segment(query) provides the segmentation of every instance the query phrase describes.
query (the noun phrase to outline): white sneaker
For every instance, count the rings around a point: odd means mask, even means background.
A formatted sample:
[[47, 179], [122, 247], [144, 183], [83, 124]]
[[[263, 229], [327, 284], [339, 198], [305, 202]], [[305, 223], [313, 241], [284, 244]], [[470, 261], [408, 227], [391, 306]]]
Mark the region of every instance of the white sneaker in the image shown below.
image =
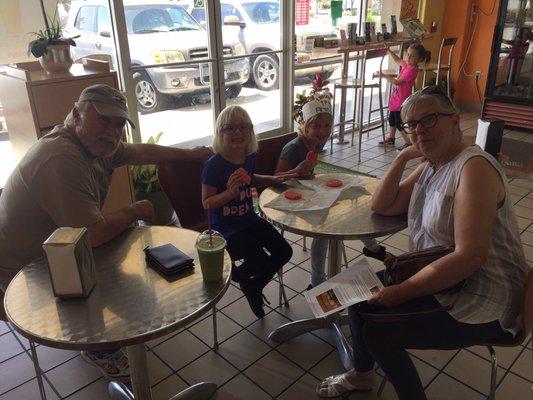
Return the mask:
[[119, 380], [126, 383], [130, 382], [129, 362], [126, 353], [119, 349], [112, 353], [102, 352], [82, 351], [81, 356], [84, 361], [99, 368], [103, 374], [103, 375], [112, 380]]

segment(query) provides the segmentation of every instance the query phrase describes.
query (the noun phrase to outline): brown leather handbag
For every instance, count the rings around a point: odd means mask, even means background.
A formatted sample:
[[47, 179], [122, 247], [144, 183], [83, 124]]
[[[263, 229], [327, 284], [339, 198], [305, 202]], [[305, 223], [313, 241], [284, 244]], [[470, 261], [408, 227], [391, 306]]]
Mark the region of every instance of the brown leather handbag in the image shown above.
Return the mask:
[[426, 266], [435, 261], [454, 251], [454, 246], [436, 246], [417, 251], [408, 252], [399, 256], [395, 256], [387, 252], [385, 254], [384, 263], [386, 268], [384, 272], [384, 285], [387, 286], [398, 284], [404, 281], [414, 275]]
[[[408, 252], [396, 257], [387, 251], [382, 260], [386, 267], [383, 273], [383, 282], [385, 286], [399, 284], [414, 275], [424, 267], [454, 251], [454, 246], [436, 246], [418, 251]], [[403, 313], [399, 312], [391, 312], [383, 307], [370, 305], [365, 302], [359, 304], [358, 310], [359, 314], [363, 319], [376, 322], [400, 322], [431, 315], [440, 312], [450, 310], [452, 306], [438, 307], [429, 309]], [[457, 290], [463, 287], [465, 281], [463, 281], [444, 291]]]

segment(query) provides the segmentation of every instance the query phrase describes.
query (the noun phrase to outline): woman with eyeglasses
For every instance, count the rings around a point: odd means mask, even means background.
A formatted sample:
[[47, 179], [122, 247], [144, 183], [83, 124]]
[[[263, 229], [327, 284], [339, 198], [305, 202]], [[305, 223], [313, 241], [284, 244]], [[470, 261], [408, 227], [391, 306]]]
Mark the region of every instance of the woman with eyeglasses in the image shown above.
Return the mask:
[[[468, 146], [463, 142], [459, 122], [459, 113], [450, 100], [437, 87], [429, 87], [412, 95], [404, 102], [401, 112], [404, 130], [411, 135], [413, 145], [401, 151], [391, 165], [374, 194], [372, 206], [374, 212], [384, 215], [408, 214], [411, 250], [420, 250], [440, 245], [455, 246], [454, 251], [431, 263], [400, 284], [386, 287], [368, 301], [376, 313], [406, 313], [423, 310], [442, 309], [429, 315], [396, 322], [363, 321], [354, 306], [349, 309], [353, 346], [354, 370], [327, 378], [319, 384], [317, 391], [321, 397], [332, 397], [356, 390], [372, 390], [376, 362], [393, 385], [400, 400], [426, 400], [420, 379], [406, 349], [458, 349], [516, 333], [519, 328], [516, 322], [520, 309], [520, 299], [528, 270], [505, 174], [496, 160], [477, 146]], [[407, 178], [402, 179], [407, 163], [418, 157], [426, 158]], [[458, 291], [445, 290], [463, 281]]]
[[221, 233], [226, 240], [228, 252], [233, 260], [243, 260], [239, 266], [232, 269], [232, 279], [239, 284], [254, 314], [259, 318], [263, 318], [265, 314], [263, 307], [263, 289], [280, 268], [292, 258], [292, 248], [275, 228], [267, 221], [257, 215], [253, 209], [252, 194], [252, 187], [277, 185], [297, 175], [271, 176], [259, 175], [254, 173], [256, 154], [258, 147], [251, 120], [247, 112], [241, 106], [228, 106], [217, 117], [213, 145], [214, 155], [206, 161], [202, 173], [202, 200], [204, 208], [210, 213], [213, 228]]

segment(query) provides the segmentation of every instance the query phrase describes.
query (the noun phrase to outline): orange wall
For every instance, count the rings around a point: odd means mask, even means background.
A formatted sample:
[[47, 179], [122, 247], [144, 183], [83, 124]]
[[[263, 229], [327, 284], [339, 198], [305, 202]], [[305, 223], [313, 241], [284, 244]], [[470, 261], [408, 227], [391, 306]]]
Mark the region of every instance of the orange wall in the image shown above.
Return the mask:
[[[493, 36], [498, 14], [500, 0], [447, 0], [445, 6], [442, 24], [442, 37], [457, 37], [458, 41], [454, 51], [454, 59], [452, 63], [452, 84], [455, 89], [454, 100], [460, 103], [476, 103], [480, 105], [476, 89], [476, 83], [473, 71], [479, 70], [482, 74], [478, 84], [480, 95], [483, 100], [489, 66]], [[470, 20], [470, 11], [473, 3], [488, 14], [491, 10], [495, 1], [497, 2], [491, 15], [487, 16], [477, 10], [477, 22], [474, 29], [474, 24]], [[474, 30], [472, 42], [468, 56], [466, 52], [473, 28]], [[466, 57], [466, 62], [463, 70], [459, 74], [459, 69]], [[465, 72], [473, 76], [466, 76]]]

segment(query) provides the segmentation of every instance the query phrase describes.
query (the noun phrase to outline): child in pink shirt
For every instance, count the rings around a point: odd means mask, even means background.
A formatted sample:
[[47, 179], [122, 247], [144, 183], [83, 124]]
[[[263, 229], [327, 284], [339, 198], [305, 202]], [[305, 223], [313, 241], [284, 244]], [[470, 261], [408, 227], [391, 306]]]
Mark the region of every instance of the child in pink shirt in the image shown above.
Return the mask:
[[412, 44], [407, 51], [407, 60], [403, 60], [389, 49], [389, 52], [394, 62], [402, 66], [398, 77], [394, 77], [386, 75], [381, 76], [393, 85], [393, 89], [389, 101], [389, 130], [384, 141], [378, 143], [381, 145], [395, 145], [395, 135], [397, 128], [400, 132], [405, 142], [405, 143], [399, 150], [411, 145], [409, 137], [403, 132], [400, 114], [401, 107], [405, 99], [411, 95], [419, 71], [418, 64], [423, 61], [429, 62], [431, 54], [420, 44]]

